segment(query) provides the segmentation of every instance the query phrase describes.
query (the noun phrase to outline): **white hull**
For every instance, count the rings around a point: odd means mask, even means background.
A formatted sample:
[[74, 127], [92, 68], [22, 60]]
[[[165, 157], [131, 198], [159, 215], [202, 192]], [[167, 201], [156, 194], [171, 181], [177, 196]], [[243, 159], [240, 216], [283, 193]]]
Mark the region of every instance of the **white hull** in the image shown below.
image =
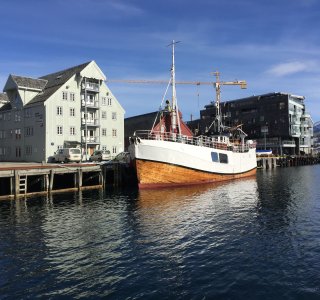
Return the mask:
[[[160, 162], [184, 167], [205, 172], [224, 174], [232, 174], [243, 173], [256, 168], [256, 153], [254, 148], [242, 153], [199, 146], [167, 141], [155, 140], [140, 140], [140, 143], [130, 145], [129, 150], [131, 157], [137, 159]], [[213, 152], [228, 154], [228, 163], [213, 162], [211, 154]]]
[[[256, 166], [256, 159], [255, 148], [250, 148], [245, 152], [238, 152], [182, 143], [159, 140], [137, 139], [135, 143], [132, 143], [129, 147], [130, 156], [135, 160], [136, 164], [139, 186], [142, 187], [156, 187], [172, 185], [179, 185], [205, 183], [239, 178], [255, 174]], [[216, 158], [221, 154], [228, 158], [226, 162], [213, 161], [213, 157]]]

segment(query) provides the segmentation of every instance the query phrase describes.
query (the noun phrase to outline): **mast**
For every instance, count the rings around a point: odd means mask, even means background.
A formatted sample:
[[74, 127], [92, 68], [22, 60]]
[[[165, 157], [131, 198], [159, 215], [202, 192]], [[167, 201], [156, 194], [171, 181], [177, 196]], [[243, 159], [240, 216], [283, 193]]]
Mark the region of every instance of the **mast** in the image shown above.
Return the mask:
[[178, 112], [178, 109], [176, 95], [176, 90], [175, 71], [175, 44], [180, 42], [176, 42], [173, 40], [171, 46], [172, 44], [172, 63], [171, 74], [172, 94], [172, 132], [175, 134], [177, 125], [178, 125], [179, 131], [179, 135], [181, 133], [180, 122], [179, 116], [177, 116]]
[[221, 132], [222, 124], [221, 114], [220, 101], [221, 88], [220, 83], [220, 73], [217, 71], [212, 73], [216, 76], [215, 88], [216, 90], [216, 126], [217, 132], [219, 133]]

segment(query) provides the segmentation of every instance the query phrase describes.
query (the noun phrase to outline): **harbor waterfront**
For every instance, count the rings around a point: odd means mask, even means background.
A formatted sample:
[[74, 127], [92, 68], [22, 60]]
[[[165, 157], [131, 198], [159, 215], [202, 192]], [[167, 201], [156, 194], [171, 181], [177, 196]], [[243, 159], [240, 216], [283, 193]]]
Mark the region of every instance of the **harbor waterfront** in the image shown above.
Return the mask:
[[296, 167], [261, 170], [254, 177], [215, 184], [180, 188], [151, 190], [126, 190], [116, 191], [91, 190], [4, 201], [0, 201], [0, 299], [50, 298], [169, 299], [319, 299], [320, 261], [320, 191], [318, 187], [320, 176], [320, 165], [311, 165]]

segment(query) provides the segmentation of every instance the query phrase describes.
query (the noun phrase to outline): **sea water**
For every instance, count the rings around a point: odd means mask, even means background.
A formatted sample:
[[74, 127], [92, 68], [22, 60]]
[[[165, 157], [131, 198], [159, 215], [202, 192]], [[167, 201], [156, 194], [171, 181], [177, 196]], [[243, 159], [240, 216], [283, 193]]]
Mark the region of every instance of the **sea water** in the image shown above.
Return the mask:
[[320, 165], [259, 170], [255, 177], [211, 185], [181, 188], [150, 190], [98, 190], [0, 202], [0, 299], [29, 299], [33, 298], [52, 299], [62, 298], [145, 299], [320, 299]]

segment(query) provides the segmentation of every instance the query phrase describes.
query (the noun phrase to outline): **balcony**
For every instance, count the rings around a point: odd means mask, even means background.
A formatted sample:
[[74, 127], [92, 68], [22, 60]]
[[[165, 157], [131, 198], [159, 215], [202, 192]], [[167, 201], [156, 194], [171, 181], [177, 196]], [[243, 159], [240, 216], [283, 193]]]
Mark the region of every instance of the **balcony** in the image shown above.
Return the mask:
[[305, 144], [301, 144], [299, 145], [300, 147], [301, 148], [310, 148], [311, 146], [307, 144], [303, 143]]
[[82, 140], [83, 144], [85, 142], [88, 144], [95, 144], [100, 143], [100, 137], [94, 136], [88, 136], [87, 138], [83, 136], [82, 135]]
[[91, 118], [87, 119], [83, 118], [81, 119], [81, 123], [82, 125], [93, 126], [100, 126], [100, 124], [99, 119], [89, 119]]
[[95, 92], [99, 92], [99, 86], [100, 88], [99, 84], [90, 82], [85, 82], [87, 83], [82, 83], [82, 89], [86, 89], [86, 90]]
[[99, 109], [99, 102], [98, 100], [94, 100], [88, 99], [87, 101], [83, 100], [81, 102], [82, 107], [92, 108], [97, 109]]
[[309, 123], [305, 121], [302, 121], [301, 123], [301, 127], [308, 128], [310, 128], [311, 127]]
[[291, 131], [291, 136], [294, 137], [300, 137], [301, 134], [300, 131]]
[[282, 142], [282, 146], [285, 147], [295, 147], [295, 141], [285, 140], [283, 141]]

